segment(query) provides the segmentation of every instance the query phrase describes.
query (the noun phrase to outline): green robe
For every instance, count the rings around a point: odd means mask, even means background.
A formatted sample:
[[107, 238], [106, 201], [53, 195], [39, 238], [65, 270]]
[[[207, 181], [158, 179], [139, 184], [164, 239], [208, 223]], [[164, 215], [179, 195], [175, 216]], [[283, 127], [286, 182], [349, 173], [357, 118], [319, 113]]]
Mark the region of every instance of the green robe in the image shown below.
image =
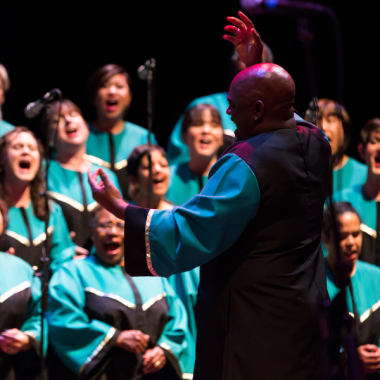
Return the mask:
[[[125, 126], [122, 132], [115, 134], [100, 132], [95, 129], [91, 123], [89, 123], [90, 133], [87, 143], [87, 157], [89, 161], [107, 168], [115, 172], [118, 178], [119, 182], [124, 198], [128, 198], [128, 178], [126, 169], [128, 157], [135, 147], [142, 145], [147, 143], [148, 135], [148, 131], [144, 128], [129, 122], [125, 122]], [[158, 144], [153, 133], [151, 139], [152, 144]]]
[[367, 173], [368, 169], [366, 165], [348, 156], [348, 162], [341, 168], [333, 171], [333, 193], [335, 193], [349, 187], [360, 185], [364, 184], [367, 178]]
[[226, 111], [229, 105], [227, 99], [228, 95], [227, 91], [222, 93], [217, 93], [195, 99], [186, 107], [185, 111], [180, 117], [174, 127], [169, 140], [167, 149], [168, 153], [168, 159], [171, 164], [180, 164], [189, 162], [189, 153], [187, 145], [183, 142], [182, 135], [182, 123], [184, 118], [184, 114], [188, 110], [198, 104], [209, 104], [218, 108], [222, 121], [222, 125], [224, 129], [235, 131], [236, 127], [234, 123], [231, 120], [231, 116], [226, 114]]
[[102, 263], [95, 254], [85, 259], [73, 261], [63, 266], [52, 278], [50, 284], [50, 307], [48, 317], [51, 345], [56, 355], [65, 366], [56, 361], [50, 368], [50, 374], [54, 373], [54, 379], [75, 379], [79, 376], [86, 379], [99, 374], [101, 379], [136, 379], [140, 373], [141, 355], [136, 355], [112, 346], [122, 330], [136, 329], [150, 335], [148, 349], [158, 345], [164, 349], [167, 360], [166, 367], [151, 378], [155, 379], [159, 374], [168, 379], [181, 377], [181, 371], [189, 377], [193, 373], [194, 359], [194, 343], [188, 330], [186, 311], [166, 279], [146, 277], [132, 278], [125, 274], [120, 266], [110, 266]]
[[35, 277], [33, 269], [24, 261], [19, 258], [6, 253], [0, 252], [0, 332], [9, 329], [16, 328], [28, 335], [33, 348], [27, 351], [22, 351], [16, 355], [9, 355], [0, 350], [0, 378], [3, 380], [30, 380], [36, 378], [39, 370], [40, 359], [41, 321], [40, 315], [41, 311], [41, 283], [38, 277]]
[[[91, 188], [89, 184], [87, 172], [83, 173], [63, 168], [57, 161], [53, 160], [50, 163], [48, 181], [48, 194], [55, 202], [59, 204], [62, 209], [69, 231], [73, 231], [77, 234], [73, 240], [75, 244], [90, 250], [92, 245], [89, 233], [90, 212], [98, 205], [93, 198]], [[116, 175], [105, 167], [104, 170], [116, 187], [121, 191], [118, 182]], [[91, 163], [91, 170], [94, 172], [101, 166]]]
[[361, 256], [361, 260], [375, 265], [380, 266], [380, 240], [379, 233], [380, 223], [379, 219], [380, 215], [380, 203], [370, 198], [365, 194], [361, 185], [357, 185], [338, 192], [333, 195], [333, 202], [345, 201], [350, 202], [359, 214], [361, 219], [361, 229], [363, 233], [363, 243]]
[[[3, 233], [3, 238], [0, 242], [0, 250], [6, 251], [12, 246], [15, 250], [15, 255], [23, 259], [32, 266], [36, 266], [40, 271], [43, 267], [41, 261], [43, 244], [46, 239], [45, 230], [45, 222], [39, 219], [34, 215], [32, 202], [27, 209], [23, 208], [10, 207], [8, 214], [9, 225], [7, 230]], [[71, 240], [67, 226], [60, 206], [54, 202], [50, 202], [50, 215], [48, 233], [48, 241], [50, 245], [50, 269], [53, 272], [63, 263], [72, 259], [75, 254], [75, 245]]]
[[0, 120], [0, 137], [1, 137], [6, 133], [14, 129], [15, 127], [11, 124], [3, 120]]

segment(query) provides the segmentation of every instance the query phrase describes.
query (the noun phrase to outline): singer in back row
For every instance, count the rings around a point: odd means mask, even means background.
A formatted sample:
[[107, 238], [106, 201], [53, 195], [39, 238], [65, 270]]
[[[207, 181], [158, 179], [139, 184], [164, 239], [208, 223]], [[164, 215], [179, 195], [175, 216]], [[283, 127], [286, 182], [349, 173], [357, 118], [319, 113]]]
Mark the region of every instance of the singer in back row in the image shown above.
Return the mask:
[[[223, 379], [327, 379], [327, 352], [320, 328], [320, 303], [328, 298], [325, 271], [321, 245], [321, 232], [324, 202], [327, 194], [331, 161], [331, 148], [323, 132], [294, 114], [295, 85], [289, 74], [282, 68], [273, 64], [261, 64], [262, 42], [251, 21], [240, 12], [241, 19], [227, 18], [232, 24], [225, 29], [233, 34], [223, 37], [235, 44], [238, 54], [248, 68], [235, 77], [230, 87], [228, 112], [236, 125], [239, 138], [214, 165], [210, 172], [208, 181], [202, 191], [185, 204], [172, 210], [153, 210], [130, 205], [123, 201], [120, 194], [101, 169], [89, 176], [95, 200], [117, 216], [125, 219], [125, 269], [132, 276], [168, 276], [201, 266], [198, 299], [198, 327], [197, 350], [194, 378], [198, 380]], [[97, 173], [101, 176], [102, 182], [96, 183]]]

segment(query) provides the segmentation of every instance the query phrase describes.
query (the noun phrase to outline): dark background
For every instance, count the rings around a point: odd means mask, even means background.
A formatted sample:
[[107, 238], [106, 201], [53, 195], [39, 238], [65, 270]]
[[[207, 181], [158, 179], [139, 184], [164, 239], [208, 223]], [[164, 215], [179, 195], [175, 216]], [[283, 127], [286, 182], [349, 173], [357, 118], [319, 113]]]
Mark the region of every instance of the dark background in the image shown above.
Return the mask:
[[[90, 74], [101, 65], [108, 63], [117, 63], [125, 67], [132, 75], [134, 82], [134, 97], [128, 120], [146, 127], [146, 83], [138, 80], [135, 69], [147, 59], [153, 57], [157, 60], [156, 108], [154, 131], [160, 144], [164, 146], [179, 115], [191, 100], [200, 96], [228, 90], [231, 79], [228, 66], [232, 45], [222, 39], [227, 15], [236, 15], [240, 7], [238, 0], [149, 1], [99, 2], [89, 2], [77, 0], [40, 2], [2, 1], [0, 8], [0, 60], [8, 69], [12, 85], [3, 108], [3, 118], [15, 125], [28, 125], [33, 129], [37, 128], [37, 121], [26, 121], [22, 112], [27, 103], [35, 100], [54, 87], [60, 88], [64, 96], [72, 100], [86, 111], [86, 82]], [[380, 51], [378, 42], [380, 38], [379, 14], [376, 10], [374, 1], [320, 0], [335, 11], [341, 26], [344, 58], [344, 103], [351, 117], [354, 133], [349, 153], [355, 156], [359, 130], [367, 120], [380, 115], [378, 90], [380, 85], [379, 66]], [[297, 85], [296, 107], [303, 115], [312, 96], [304, 49], [298, 38], [296, 17], [280, 15], [262, 15], [252, 17], [255, 25], [265, 42], [272, 48], [276, 62], [290, 72]], [[314, 36], [311, 48], [318, 97], [337, 98], [336, 48], [332, 24], [328, 16], [308, 16], [308, 21]]]

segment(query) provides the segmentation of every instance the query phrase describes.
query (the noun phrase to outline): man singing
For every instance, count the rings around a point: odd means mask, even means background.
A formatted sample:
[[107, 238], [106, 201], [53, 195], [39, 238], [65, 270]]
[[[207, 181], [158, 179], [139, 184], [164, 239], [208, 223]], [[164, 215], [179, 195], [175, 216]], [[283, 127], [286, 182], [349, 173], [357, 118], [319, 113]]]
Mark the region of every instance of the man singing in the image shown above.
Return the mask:
[[[327, 378], [327, 355], [320, 328], [320, 304], [327, 296], [324, 262], [320, 245], [324, 202], [327, 194], [331, 162], [331, 148], [323, 133], [313, 125], [294, 115], [295, 85], [290, 75], [281, 67], [273, 64], [261, 64], [262, 42], [251, 21], [240, 12], [240, 19], [229, 17], [231, 24], [224, 29], [234, 34], [223, 36], [235, 45], [241, 59], [248, 68], [235, 76], [229, 91], [229, 107], [227, 111], [236, 125], [239, 138], [222, 156], [211, 169], [208, 181], [201, 193], [183, 205], [167, 211], [139, 208], [126, 203], [101, 169], [88, 177], [96, 200], [116, 216], [125, 219], [125, 269], [132, 276], [152, 275], [165, 277], [201, 266], [198, 299], [198, 335], [195, 380], [241, 379], [296, 380]], [[102, 178], [100, 183], [95, 182], [98, 175]]]

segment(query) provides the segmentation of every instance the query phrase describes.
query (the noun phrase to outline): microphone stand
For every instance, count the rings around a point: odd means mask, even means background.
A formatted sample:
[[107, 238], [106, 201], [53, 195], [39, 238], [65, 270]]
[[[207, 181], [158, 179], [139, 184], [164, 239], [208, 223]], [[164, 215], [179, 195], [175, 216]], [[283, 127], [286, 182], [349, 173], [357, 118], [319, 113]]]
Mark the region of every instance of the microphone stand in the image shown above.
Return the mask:
[[138, 69], [138, 73], [140, 80], [147, 80], [147, 117], [148, 139], [148, 155], [149, 169], [148, 192], [148, 208], [152, 208], [152, 191], [153, 185], [152, 172], [151, 141], [151, 137], [153, 125], [154, 115], [154, 106], [155, 84], [156, 66], [156, 62], [154, 58], [149, 59], [146, 63]]
[[[56, 145], [58, 124], [59, 122], [59, 116], [57, 119], [56, 126], [54, 129], [54, 136], [52, 140], [49, 135], [49, 124], [51, 117], [51, 105], [47, 104], [45, 107], [45, 112], [42, 121], [42, 126], [45, 133], [45, 163], [46, 161], [44, 176], [43, 193], [40, 195], [44, 197], [45, 211], [45, 215], [44, 219], [45, 225], [45, 239], [42, 246], [42, 256], [40, 259], [43, 265], [43, 268], [39, 275], [41, 279], [42, 294], [41, 299], [41, 339], [40, 343], [41, 361], [41, 367], [40, 376], [41, 380], [47, 380], [47, 376], [44, 353], [44, 343], [45, 339], [44, 335], [45, 331], [44, 324], [45, 316], [48, 309], [49, 272], [50, 260], [50, 249], [48, 235], [50, 213], [49, 206], [49, 198], [47, 193], [48, 187], [48, 177], [50, 162], [54, 146]], [[57, 88], [60, 103], [58, 116], [61, 112], [62, 100], [62, 92]]]

